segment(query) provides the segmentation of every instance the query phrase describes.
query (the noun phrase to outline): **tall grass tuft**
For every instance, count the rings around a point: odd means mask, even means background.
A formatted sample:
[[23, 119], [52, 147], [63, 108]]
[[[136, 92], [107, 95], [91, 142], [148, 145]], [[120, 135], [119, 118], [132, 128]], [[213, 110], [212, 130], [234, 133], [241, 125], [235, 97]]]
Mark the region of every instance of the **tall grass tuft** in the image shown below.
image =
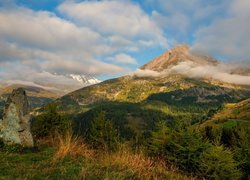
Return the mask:
[[104, 158], [103, 156], [104, 162], [109, 162], [113, 164], [118, 165], [124, 167], [128, 167], [133, 169], [138, 172], [142, 172], [145, 171], [149, 172], [154, 166], [154, 164], [152, 160], [148, 157], [144, 156], [143, 152], [141, 151], [135, 153], [125, 146], [123, 146], [123, 145], [119, 147], [118, 151], [105, 156]]
[[59, 134], [54, 138], [53, 143], [54, 141], [54, 147], [55, 145], [57, 149], [53, 157], [53, 162], [57, 161], [58, 159], [62, 159], [67, 156], [76, 157], [83, 157], [90, 158], [94, 156], [94, 151], [90, 149], [88, 145], [83, 141], [83, 139], [77, 136], [74, 136], [72, 132], [70, 131], [68, 131], [64, 134], [63, 135]]

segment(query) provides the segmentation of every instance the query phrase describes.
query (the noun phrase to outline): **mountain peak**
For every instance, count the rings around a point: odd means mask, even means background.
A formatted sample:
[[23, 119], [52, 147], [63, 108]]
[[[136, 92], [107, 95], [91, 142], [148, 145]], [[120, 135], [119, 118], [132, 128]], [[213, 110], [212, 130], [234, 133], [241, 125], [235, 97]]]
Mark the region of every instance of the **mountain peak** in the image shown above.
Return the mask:
[[175, 47], [165, 52], [167, 53], [171, 52], [178, 53], [187, 53], [189, 51], [190, 47], [189, 45], [185, 44], [182, 44], [178, 45]]
[[201, 55], [196, 54], [192, 52], [191, 54], [190, 50], [190, 46], [185, 44], [181, 44], [183, 45], [179, 45], [173, 48], [168, 50], [161, 55], [151, 61], [140, 68], [141, 69], [147, 69], [157, 71], [161, 71], [172, 67], [182, 62], [187, 62], [187, 61], [191, 62], [195, 64], [204, 65], [208, 64], [210, 65], [214, 65], [218, 63], [219, 62], [215, 59], [209, 56]]

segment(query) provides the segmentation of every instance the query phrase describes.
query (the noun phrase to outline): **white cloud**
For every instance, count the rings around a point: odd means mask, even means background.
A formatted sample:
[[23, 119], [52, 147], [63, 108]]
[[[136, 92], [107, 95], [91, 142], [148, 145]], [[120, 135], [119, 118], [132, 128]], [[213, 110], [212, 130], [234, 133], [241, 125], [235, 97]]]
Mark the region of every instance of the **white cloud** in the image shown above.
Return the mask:
[[52, 51], [56, 49], [66, 50], [83, 47], [87, 48], [89, 44], [95, 44], [98, 40], [100, 36], [99, 34], [87, 28], [83, 27], [80, 28], [73, 24], [65, 20], [61, 19], [57, 17], [53, 14], [48, 12], [42, 11], [37, 12], [27, 9], [23, 8], [14, 9], [2, 10], [0, 14], [0, 34], [3, 39], [7, 39], [21, 44], [24, 46], [33, 47], [44, 49]]
[[148, 6], [153, 9], [152, 14], [154, 20], [158, 25], [164, 29], [166, 34], [170, 37], [173, 36], [171, 40], [174, 42], [178, 41], [178, 42], [182, 43], [188, 40], [193, 32], [197, 29], [195, 28], [205, 25], [219, 14], [223, 12], [221, 9], [226, 8], [226, 2], [224, 1], [208, 0], [210, 1], [202, 0], [147, 0]]
[[171, 71], [174, 72], [182, 74], [192, 78], [211, 78], [217, 80], [218, 80], [229, 83], [245, 85], [250, 85], [250, 76], [237, 74], [232, 74], [231, 72], [234, 68], [230, 66], [223, 64], [215, 66], [208, 66], [210, 65], [202, 66], [195, 66], [194, 64], [187, 62], [183, 62], [172, 68]]
[[48, 84], [53, 83], [60, 84], [77, 85], [76, 81], [69, 79], [62, 75], [54, 74], [44, 71], [37, 71], [36, 69], [32, 69], [23, 65], [21, 65], [13, 66], [13, 64], [9, 64], [4, 68], [8, 71], [2, 72], [0, 70], [0, 75], [1, 79], [5, 81], [6, 82], [21, 82], [21, 81], [25, 82], [43, 83]]
[[[0, 79], [23, 80], [33, 77], [32, 81], [37, 79], [34, 77], [40, 77], [45, 72], [49, 74], [51, 79], [62, 81], [60, 75], [67, 74], [88, 74], [93, 76], [123, 74], [131, 71], [124, 64], [136, 65], [136, 60], [129, 55], [130, 52], [160, 45], [165, 47], [168, 43], [162, 31], [152, 20], [150, 16], [143, 11], [140, 6], [129, 1], [88, 1], [79, 3], [71, 1], [64, 2], [58, 8], [58, 14], [47, 11], [37, 11], [27, 8], [19, 6], [13, 2], [9, 5], [4, 6], [0, 10], [0, 75]], [[102, 61], [115, 54], [118, 54], [114, 57], [114, 61], [106, 62]], [[38, 78], [40, 81], [44, 78]]]
[[45, 86], [37, 84], [33, 82], [20, 80], [8, 80], [3, 82], [8, 85], [17, 84], [28, 86], [32, 86], [35, 87], [40, 88], [51, 91], [62, 91], [58, 89], [59, 88], [53, 87]]
[[248, 23], [250, 16], [250, 1], [244, 0], [224, 0], [220, 1], [214, 0], [170, 0], [146, 0], [150, 8], [152, 8], [152, 14], [153, 18], [158, 25], [163, 28], [168, 37], [169, 41], [173, 45], [185, 42], [192, 42], [193, 46], [193, 50], [200, 51], [207, 54], [210, 54], [218, 58], [244, 60], [250, 60], [249, 50], [250, 48], [250, 38], [249, 34], [250, 24]]
[[241, 66], [235, 65], [233, 66], [229, 64], [219, 64], [214, 66], [210, 65], [197, 65], [191, 62], [187, 61], [188, 62], [182, 62], [164, 71], [159, 72], [146, 69], [144, 70], [139, 69], [134, 72], [130, 75], [140, 77], [163, 77], [168, 76], [168, 75], [177, 73], [178, 74], [184, 75], [184, 76], [196, 79], [210, 78], [224, 82], [242, 85], [250, 85], [250, 75], [245, 75], [235, 74], [231, 73], [237, 68]]
[[250, 26], [249, 22], [250, 14], [250, 2], [243, 0], [231, 0], [230, 6], [227, 10], [228, 15], [226, 17], [222, 17], [217, 19], [207, 26], [199, 29], [196, 34], [196, 39], [193, 46], [193, 50], [201, 51], [209, 53], [214, 54], [227, 58], [231, 58], [243, 60], [250, 60], [250, 56], [249, 52], [250, 46], [250, 39], [249, 32]]
[[[19, 8], [17, 9], [4, 10], [0, 12], [0, 33], [1, 37], [0, 39], [1, 53], [2, 51], [1, 61], [11, 58], [17, 60], [26, 60], [30, 58], [34, 60], [38, 59], [46, 61], [50, 61], [56, 57], [63, 60], [66, 55], [72, 59], [77, 59], [80, 61], [87, 62], [83, 59], [93, 59], [93, 55], [104, 54], [112, 50], [102, 42], [102, 37], [97, 33], [85, 27], [78, 27], [72, 23], [57, 17], [53, 14], [46, 12], [37, 12], [27, 9]], [[75, 61], [71, 61], [72, 65]]]
[[122, 53], [118, 54], [111, 58], [108, 59], [111, 60], [111, 61], [123, 64], [137, 64], [137, 63], [136, 59], [135, 59], [129, 55], [127, 54]]
[[[118, 49], [107, 45], [106, 42], [105, 37], [87, 27], [80, 27], [64, 19], [59, 18], [55, 14], [43, 11], [35, 11], [25, 8], [15, 7], [14, 9], [0, 10], [0, 51], [1, 55], [0, 60], [0, 66], [5, 69], [1, 71], [1, 79], [9, 79], [16, 80], [21, 79], [20, 74], [22, 74], [24, 69], [32, 69], [35, 71], [29, 71], [31, 76], [38, 76], [40, 73], [45, 71], [51, 74], [67, 74], [72, 73], [97, 75], [106, 74], [114, 74], [128, 71], [128, 68], [107, 63], [95, 59], [95, 56], [101, 55], [103, 56], [117, 51]], [[17, 67], [14, 74], [13, 67]], [[123, 49], [122, 45], [119, 49]], [[51, 78], [55, 80], [57, 78]]]
[[163, 34], [163, 32], [154, 22], [149, 15], [148, 15], [141, 9], [139, 5], [135, 4], [130, 1], [85, 1], [80, 3], [70, 2], [65, 2], [58, 7], [59, 11], [65, 14], [71, 19], [75, 20], [77, 24], [90, 27], [95, 30], [102, 34], [107, 36], [116, 34], [115, 35], [131, 40], [138, 39], [136, 40], [150, 41], [154, 40], [154, 45], [161, 45], [165, 47], [167, 46], [167, 41]]
[[69, 74], [73, 72], [77, 74], [81, 74], [83, 72], [86, 74], [92, 74], [96, 75], [101, 74], [114, 74], [128, 71], [129, 69], [112, 64], [104, 63], [106, 62], [101, 62], [96, 60], [88, 59], [89, 60], [84, 62], [78, 61], [76, 61], [72, 59], [62, 59], [55, 57], [54, 57], [53, 61], [46, 61], [46, 62], [42, 64], [42, 68], [50, 72], [55, 72], [63, 74], [64, 73]]
[[[160, 77], [162, 74], [163, 76], [163, 74], [157, 71], [155, 71], [147, 69], [143, 70], [142, 69], [138, 69], [132, 73], [131, 74], [132, 76], [141, 77]], [[165, 72], [164, 73], [165, 75]]]

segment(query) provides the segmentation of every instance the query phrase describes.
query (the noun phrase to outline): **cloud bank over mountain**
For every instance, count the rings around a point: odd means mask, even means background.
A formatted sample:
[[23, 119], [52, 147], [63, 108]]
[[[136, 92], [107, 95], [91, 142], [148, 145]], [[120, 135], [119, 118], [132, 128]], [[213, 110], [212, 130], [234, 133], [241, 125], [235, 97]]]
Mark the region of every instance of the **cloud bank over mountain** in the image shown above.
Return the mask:
[[163, 71], [156, 71], [148, 69], [138, 69], [132, 73], [131, 74], [132, 76], [139, 77], [149, 77], [147, 78], [154, 77], [152, 78], [159, 77], [164, 77], [173, 74], [180, 74], [190, 78], [199, 79], [211, 79], [220, 81], [228, 83], [231, 83], [241, 85], [250, 85], [250, 75], [249, 73], [250, 65], [249, 63], [244, 68], [249, 68], [248, 70], [248, 74], [237, 74], [232, 72], [236, 71], [239, 67], [244, 72], [243, 66], [242, 68], [241, 65], [233, 64], [235, 65], [228, 64], [208, 65], [198, 65], [188, 61], [186, 62], [181, 62], [176, 65], [175, 65], [170, 68]]

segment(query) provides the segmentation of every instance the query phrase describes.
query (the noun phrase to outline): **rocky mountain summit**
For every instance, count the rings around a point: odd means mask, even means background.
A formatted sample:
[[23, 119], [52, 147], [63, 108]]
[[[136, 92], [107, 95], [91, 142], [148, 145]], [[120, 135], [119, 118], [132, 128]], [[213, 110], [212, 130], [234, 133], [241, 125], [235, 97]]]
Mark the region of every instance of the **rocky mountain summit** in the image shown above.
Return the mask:
[[12, 94], [9, 96], [5, 105], [3, 120], [0, 120], [0, 138], [7, 144], [21, 144], [19, 145], [30, 147], [34, 145], [32, 135], [30, 131], [30, 121], [29, 106], [27, 97], [26, 93], [22, 88], [18, 88], [18, 89], [13, 90]]
[[140, 68], [140, 69], [144, 70], [147, 69], [157, 71], [162, 71], [170, 68], [182, 62], [190, 62], [197, 65], [217, 65], [219, 62], [217, 60], [210, 56], [201, 55], [197, 53], [193, 52], [192, 52], [191, 48], [187, 45], [179, 45], [165, 52]]

